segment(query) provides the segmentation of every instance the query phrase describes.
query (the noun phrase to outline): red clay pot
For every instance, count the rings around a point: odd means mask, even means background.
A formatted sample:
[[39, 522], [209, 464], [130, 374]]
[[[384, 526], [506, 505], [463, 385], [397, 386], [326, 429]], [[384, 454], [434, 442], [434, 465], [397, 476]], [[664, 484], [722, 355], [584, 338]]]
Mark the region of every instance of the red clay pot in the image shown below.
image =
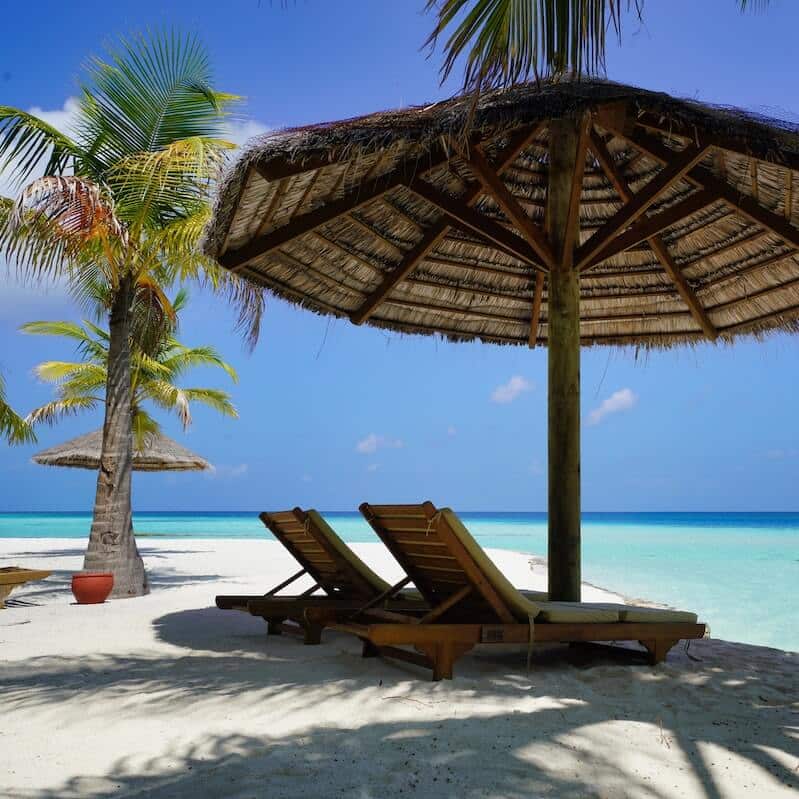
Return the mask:
[[114, 578], [112, 572], [82, 572], [72, 576], [71, 586], [73, 594], [78, 604], [93, 604], [102, 603], [107, 599], [113, 588]]

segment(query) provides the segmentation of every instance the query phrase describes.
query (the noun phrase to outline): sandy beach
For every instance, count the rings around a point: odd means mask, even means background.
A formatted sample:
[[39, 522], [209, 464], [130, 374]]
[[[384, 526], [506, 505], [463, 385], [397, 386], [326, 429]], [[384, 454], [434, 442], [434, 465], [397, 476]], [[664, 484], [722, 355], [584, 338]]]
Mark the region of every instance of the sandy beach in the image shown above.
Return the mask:
[[[273, 541], [144, 540], [141, 547], [152, 579], [152, 593], [144, 598], [83, 607], [72, 604], [68, 577], [81, 566], [83, 542], [72, 539], [7, 539], [0, 542], [1, 562], [53, 569], [50, 579], [18, 590], [0, 617], [0, 743], [3, 755], [2, 795], [21, 798], [134, 796], [171, 797], [429, 796], [436, 797], [789, 797], [799, 786], [799, 747], [796, 736], [798, 654], [710, 639], [675, 648], [665, 664], [653, 668], [604, 654], [587, 656], [563, 647], [539, 649], [528, 672], [520, 649], [480, 651], [460, 661], [455, 680], [433, 683], [412, 667], [376, 659], [362, 660], [357, 640], [328, 631], [323, 646], [306, 648], [293, 638], [265, 638], [263, 620], [212, 607], [215, 593], [262, 591], [295, 568], [288, 555]], [[526, 555], [492, 550], [492, 556], [518, 586], [543, 588], [544, 568]], [[354, 546], [373, 567], [391, 579], [399, 570], [376, 543]], [[593, 587], [585, 587], [586, 599], [619, 598]]]

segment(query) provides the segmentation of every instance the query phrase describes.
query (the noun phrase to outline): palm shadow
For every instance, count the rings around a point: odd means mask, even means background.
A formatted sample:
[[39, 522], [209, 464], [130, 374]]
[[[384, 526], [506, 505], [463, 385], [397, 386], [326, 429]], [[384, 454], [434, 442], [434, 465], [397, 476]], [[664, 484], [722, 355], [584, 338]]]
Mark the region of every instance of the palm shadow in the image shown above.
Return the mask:
[[[558, 645], [537, 650], [529, 674], [524, 669], [525, 655], [514, 649], [489, 648], [459, 661], [456, 681], [426, 683], [426, 674], [410, 666], [361, 658], [357, 638], [327, 632], [323, 646], [305, 646], [289, 637], [267, 638], [262, 620], [244, 614], [203, 608], [165, 614], [153, 621], [160, 647], [157, 654], [34, 659], [0, 678], [5, 708], [26, 713], [72, 698], [89, 685], [92, 697], [109, 697], [120, 724], [146, 713], [168, 718], [194, 711], [202, 720], [195, 737], [164, 747], [152, 761], [132, 753], [118, 758], [106, 774], [72, 778], [49, 790], [14, 794], [39, 799], [144, 795], [152, 797], [262, 795], [294, 797], [315, 795], [373, 797], [416, 795], [428, 797], [635, 796], [666, 799], [689, 789], [709, 799], [721, 799], [726, 793], [713, 760], [739, 758], [789, 787], [799, 787], [799, 775], [789, 764], [795, 756], [796, 716], [789, 688], [799, 656], [745, 645], [705, 640], [675, 651], [659, 668], [635, 665], [600, 651], [586, 658]], [[245, 714], [236, 733], [222, 729], [234, 699], [244, 696], [255, 715]], [[366, 716], [325, 717], [323, 708], [337, 698], [350, 707], [371, 709]], [[618, 758], [619, 747], [630, 747], [630, 724], [620, 731], [619, 722], [633, 722], [635, 756]], [[667, 777], [655, 782], [641, 763], [666, 765]], [[275, 721], [308, 718], [286, 733], [275, 732]]]

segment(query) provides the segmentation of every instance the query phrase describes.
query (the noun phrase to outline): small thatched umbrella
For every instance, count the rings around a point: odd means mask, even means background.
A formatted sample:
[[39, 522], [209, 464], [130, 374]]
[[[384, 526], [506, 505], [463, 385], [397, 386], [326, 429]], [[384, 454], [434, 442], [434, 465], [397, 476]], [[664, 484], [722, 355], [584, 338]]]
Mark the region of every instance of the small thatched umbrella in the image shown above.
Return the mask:
[[[139, 471], [200, 471], [210, 469], [210, 463], [162, 434], [157, 434], [149, 437], [143, 451], [133, 451], [133, 469]], [[96, 471], [100, 468], [100, 458], [102, 438], [102, 429], [75, 438], [57, 446], [43, 450], [33, 455], [32, 459], [36, 464], [88, 469]]]
[[603, 81], [532, 84], [485, 94], [473, 115], [471, 97], [274, 134], [254, 141], [234, 166], [220, 192], [205, 250], [228, 268], [313, 311], [403, 332], [444, 335], [452, 340], [549, 346], [549, 583], [552, 598], [574, 600], [580, 597], [579, 348], [599, 344], [662, 347], [702, 341], [729, 341], [740, 335], [799, 329], [799, 190], [799, 132], [785, 123]]

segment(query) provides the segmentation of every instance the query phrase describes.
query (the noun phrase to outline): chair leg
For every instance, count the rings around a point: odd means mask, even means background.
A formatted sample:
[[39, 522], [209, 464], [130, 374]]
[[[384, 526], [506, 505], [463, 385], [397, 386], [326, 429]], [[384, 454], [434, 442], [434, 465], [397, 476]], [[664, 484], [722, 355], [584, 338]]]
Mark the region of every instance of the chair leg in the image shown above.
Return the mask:
[[679, 639], [667, 639], [657, 638], [659, 639], [643, 640], [638, 642], [646, 649], [649, 654], [649, 661], [651, 665], [656, 665], [665, 660], [668, 652], [674, 645], [678, 643]]
[[304, 632], [303, 645], [316, 645], [321, 644], [321, 636], [324, 628], [323, 625], [308, 623], [304, 623], [303, 628]]
[[380, 652], [378, 647], [368, 640], [362, 640], [362, 658], [369, 658], [380, 657]]
[[464, 654], [473, 649], [473, 644], [458, 643], [451, 641], [443, 641], [427, 646], [416, 646], [430, 659], [432, 666], [432, 680], [453, 679], [453, 670], [455, 662]]
[[265, 619], [267, 626], [267, 635], [278, 636], [283, 635], [282, 625], [286, 618], [276, 618], [269, 618]]
[[16, 585], [9, 584], [7, 585], [0, 585], [0, 609], [5, 608], [5, 600], [10, 594], [13, 589]]

